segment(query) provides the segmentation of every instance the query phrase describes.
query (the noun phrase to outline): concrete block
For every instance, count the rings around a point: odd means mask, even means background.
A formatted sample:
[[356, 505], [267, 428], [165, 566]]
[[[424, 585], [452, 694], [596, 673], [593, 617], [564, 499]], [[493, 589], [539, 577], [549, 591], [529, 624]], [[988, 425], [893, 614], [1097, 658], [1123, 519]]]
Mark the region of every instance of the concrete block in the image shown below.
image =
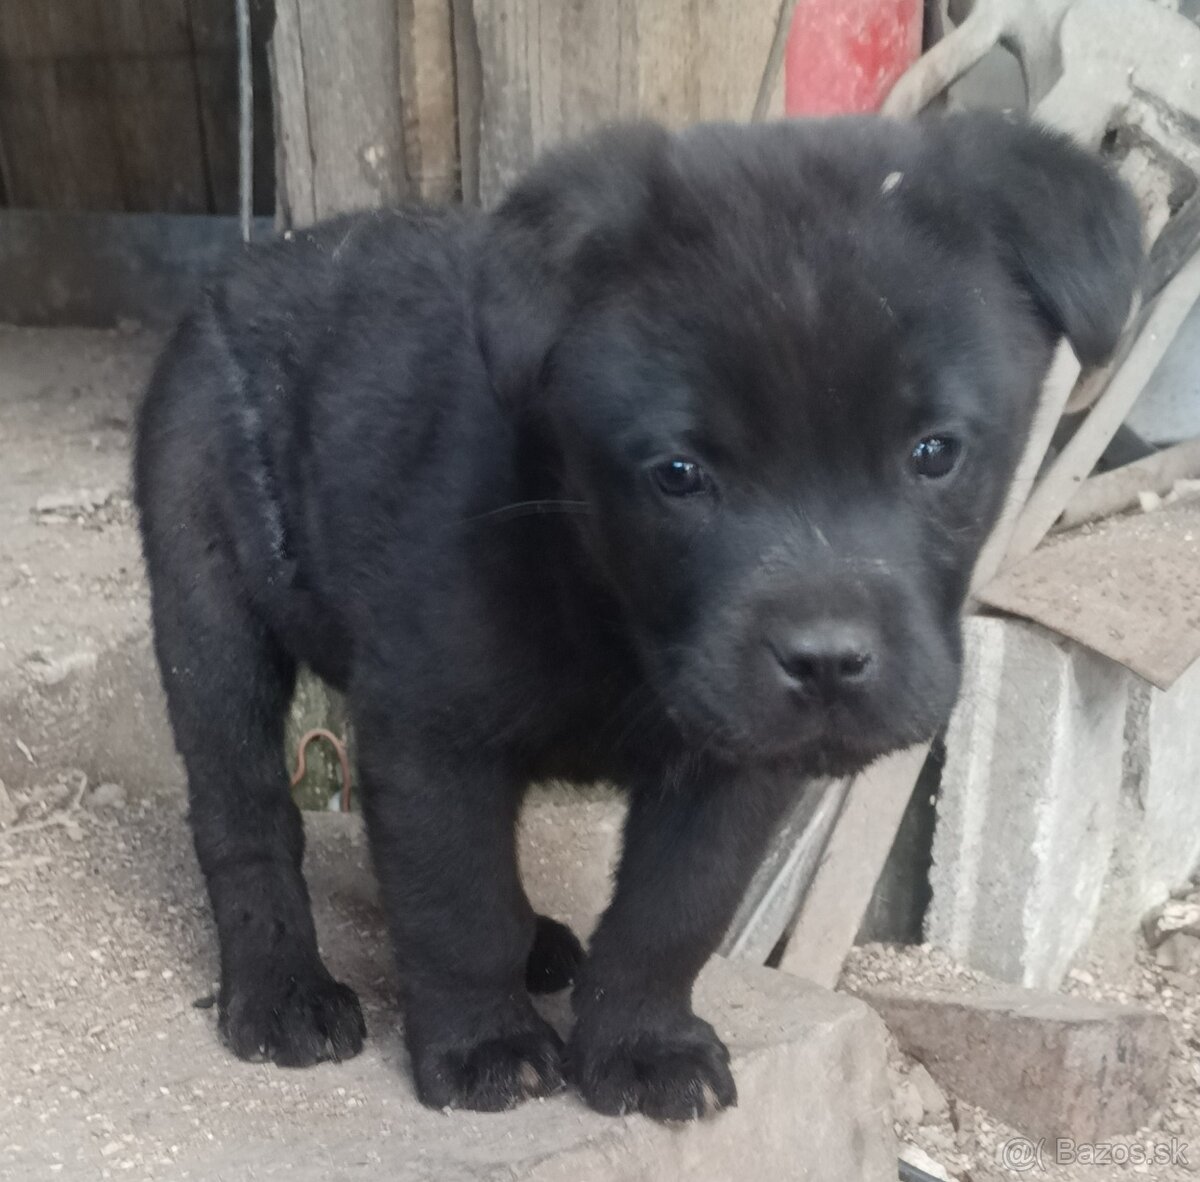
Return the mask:
[[[500, 1114], [430, 1111], [412, 1093], [396, 1007], [386, 931], [373, 895], [367, 848], [359, 816], [310, 813], [306, 865], [322, 948], [330, 969], [360, 992], [368, 1025], [367, 1047], [354, 1060], [298, 1071], [236, 1061], [217, 1041], [214, 1010], [193, 1008], [192, 1001], [212, 990], [215, 950], [178, 793], [156, 798], [153, 810], [128, 810], [122, 825], [85, 821], [79, 843], [54, 829], [41, 835], [51, 859], [28, 888], [12, 884], [0, 909], [0, 974], [0, 1026], [5, 1029], [5, 1070], [0, 1071], [0, 1178], [15, 1178], [151, 1176], [308, 1182], [353, 1178], [362, 1182], [600, 1182], [695, 1179], [718, 1182], [740, 1177], [894, 1182], [896, 1172], [883, 1023], [865, 1004], [772, 970], [715, 961], [701, 977], [695, 1003], [731, 1047], [739, 1106], [699, 1125], [666, 1127], [639, 1116], [612, 1118], [593, 1113], [571, 1091]], [[561, 892], [544, 871], [539, 905], [568, 916], [591, 889], [570, 884], [576, 864], [564, 861]], [[543, 1001], [549, 1020], [566, 1027], [566, 995]]]
[[1140, 1129], [1153, 1112], [1167, 1081], [1171, 1036], [1168, 1020], [1161, 1014], [1058, 995], [1015, 989], [980, 998], [948, 993], [909, 993], [893, 988], [864, 990], [862, 996], [881, 1015], [903, 1050], [924, 1064], [936, 1080], [955, 1097], [982, 1107], [1031, 1138], [1071, 1138], [1078, 1142], [1091, 1142]]
[[1088, 955], [1099, 961], [1125, 962], [1141, 939], [1140, 922], [1200, 869], [1200, 707], [1200, 664], [1189, 669], [1168, 691], [1162, 691], [1131, 677], [1124, 729], [1125, 753], [1116, 834], [1097, 924], [1087, 946]]
[[1092, 932], [1114, 843], [1123, 773], [1123, 741], [1128, 675], [1113, 664], [1028, 622], [974, 617], [966, 622], [966, 659], [962, 694], [949, 726], [931, 869], [932, 900], [926, 923], [927, 939], [964, 963], [997, 978], [1030, 987], [1055, 988]]
[[1196, 663], [1166, 692], [1136, 680], [1132, 685], [1125, 730], [1126, 746], [1123, 800], [1137, 824], [1121, 827], [1126, 864], [1137, 865], [1137, 877], [1131, 902], [1136, 919], [1188, 879], [1200, 864], [1200, 666]]
[[1139, 913], [1182, 884], [1200, 865], [1200, 666], [1198, 662], [1165, 693], [1138, 681], [1132, 686], [1126, 730], [1125, 796], [1140, 809], [1143, 880], [1138, 905]]

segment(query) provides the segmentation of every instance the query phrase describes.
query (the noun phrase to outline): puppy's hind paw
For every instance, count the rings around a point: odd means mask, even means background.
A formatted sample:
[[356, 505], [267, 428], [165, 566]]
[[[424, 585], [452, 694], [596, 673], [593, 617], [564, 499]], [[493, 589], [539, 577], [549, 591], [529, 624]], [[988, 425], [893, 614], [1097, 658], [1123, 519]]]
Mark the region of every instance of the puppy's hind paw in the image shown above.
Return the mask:
[[540, 994], [557, 992], [573, 984], [585, 954], [581, 943], [568, 926], [544, 916], [537, 916], [535, 939], [526, 964], [526, 987], [530, 993]]

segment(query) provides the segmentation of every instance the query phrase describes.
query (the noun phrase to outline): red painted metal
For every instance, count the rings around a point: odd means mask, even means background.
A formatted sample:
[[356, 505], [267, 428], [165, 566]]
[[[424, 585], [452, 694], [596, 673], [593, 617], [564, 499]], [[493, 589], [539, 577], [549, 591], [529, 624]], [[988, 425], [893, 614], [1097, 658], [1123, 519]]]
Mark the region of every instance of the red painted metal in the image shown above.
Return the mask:
[[876, 111], [896, 80], [921, 54], [923, 0], [799, 0], [787, 43], [785, 62], [785, 111], [792, 116]]

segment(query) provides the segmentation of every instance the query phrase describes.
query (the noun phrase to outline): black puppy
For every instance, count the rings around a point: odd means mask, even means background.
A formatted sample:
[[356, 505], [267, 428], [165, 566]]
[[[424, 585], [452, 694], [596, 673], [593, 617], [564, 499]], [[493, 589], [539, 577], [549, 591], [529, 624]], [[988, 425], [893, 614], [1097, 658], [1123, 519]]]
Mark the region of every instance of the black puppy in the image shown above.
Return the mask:
[[[289, 795], [281, 735], [297, 664], [305, 663], [350, 696], [369, 839], [399, 962], [405, 1030], [419, 1097], [428, 1104], [496, 1110], [561, 1087], [566, 1074], [596, 1109], [684, 1119], [736, 1102], [725, 1046], [691, 1008], [692, 983], [720, 939], [773, 828], [808, 773], [848, 773], [937, 731], [955, 699], [960, 667], [959, 614], [973, 563], [1003, 501], [1055, 343], [1064, 334], [1085, 363], [1110, 351], [1129, 308], [1141, 246], [1132, 196], [1096, 160], [1058, 136], [994, 116], [972, 115], [913, 125], [870, 119], [699, 127], [677, 136], [649, 126], [613, 130], [545, 158], [494, 212], [406, 210], [347, 217], [248, 252], [180, 327], [155, 376], [139, 420], [136, 474], [159, 662], [189, 779], [192, 826], [220, 934], [220, 1032], [237, 1055], [299, 1065], [358, 1053], [365, 1032], [357, 998], [320, 961], [302, 869], [302, 821]], [[514, 860], [514, 824], [526, 784], [550, 776], [625, 785], [631, 802], [615, 895], [584, 957], [571, 932], [531, 911]], [[567, 1048], [532, 1008], [529, 987], [564, 985], [575, 973], [575, 1028]]]

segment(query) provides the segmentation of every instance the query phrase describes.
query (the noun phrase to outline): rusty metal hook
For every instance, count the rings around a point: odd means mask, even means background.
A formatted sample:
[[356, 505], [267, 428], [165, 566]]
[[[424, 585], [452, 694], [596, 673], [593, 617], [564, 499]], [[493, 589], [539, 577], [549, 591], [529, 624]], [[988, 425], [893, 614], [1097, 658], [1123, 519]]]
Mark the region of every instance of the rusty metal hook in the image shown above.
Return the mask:
[[289, 782], [294, 789], [306, 775], [306, 752], [309, 745], [314, 739], [325, 739], [334, 749], [340, 766], [342, 781], [340, 800], [340, 811], [349, 813], [351, 806], [351, 775], [348, 755], [345, 743], [332, 732], [324, 728], [315, 728], [302, 735], [299, 741], [296, 766]]

